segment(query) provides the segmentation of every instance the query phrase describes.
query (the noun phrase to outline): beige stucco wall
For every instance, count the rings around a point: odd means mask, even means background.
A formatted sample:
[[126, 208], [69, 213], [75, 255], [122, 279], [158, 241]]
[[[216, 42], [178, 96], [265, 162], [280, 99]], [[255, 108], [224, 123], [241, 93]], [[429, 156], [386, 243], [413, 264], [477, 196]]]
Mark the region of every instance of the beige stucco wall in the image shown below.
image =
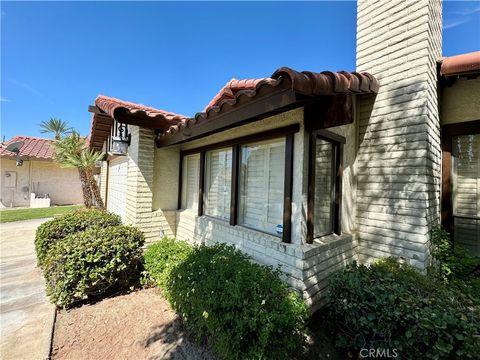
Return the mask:
[[480, 120], [480, 77], [473, 79], [467, 79], [463, 78], [457, 79], [451, 86], [443, 86], [441, 93], [441, 121], [442, 125], [476, 120]]
[[[3, 205], [7, 207], [14, 206], [29, 206], [30, 202], [30, 194], [33, 190], [33, 183], [36, 188], [39, 183], [39, 194], [49, 194], [51, 199], [51, 205], [79, 204], [83, 202], [81, 186], [78, 171], [72, 168], [62, 168], [51, 161], [24, 161], [23, 166], [16, 166], [15, 160], [5, 159], [0, 159], [1, 177], [1, 201]], [[16, 172], [17, 179], [15, 187], [5, 187], [5, 172]], [[23, 191], [25, 187], [28, 187], [27, 191]]]

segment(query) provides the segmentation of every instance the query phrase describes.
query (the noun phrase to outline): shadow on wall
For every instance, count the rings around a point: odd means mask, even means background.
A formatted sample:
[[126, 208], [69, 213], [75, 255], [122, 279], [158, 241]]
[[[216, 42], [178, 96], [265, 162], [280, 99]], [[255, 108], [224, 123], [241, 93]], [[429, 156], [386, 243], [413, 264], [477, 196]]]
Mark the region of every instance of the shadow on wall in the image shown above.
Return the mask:
[[429, 228], [439, 220], [439, 202], [440, 150], [439, 137], [440, 126], [437, 119], [431, 117], [428, 111], [427, 83], [417, 83], [403, 84], [392, 92], [386, 100], [379, 100], [372, 96], [361, 99], [359, 122], [359, 148], [357, 158], [357, 220], [359, 231], [359, 261], [368, 261], [381, 257], [394, 255], [424, 270], [428, 262], [428, 238]]

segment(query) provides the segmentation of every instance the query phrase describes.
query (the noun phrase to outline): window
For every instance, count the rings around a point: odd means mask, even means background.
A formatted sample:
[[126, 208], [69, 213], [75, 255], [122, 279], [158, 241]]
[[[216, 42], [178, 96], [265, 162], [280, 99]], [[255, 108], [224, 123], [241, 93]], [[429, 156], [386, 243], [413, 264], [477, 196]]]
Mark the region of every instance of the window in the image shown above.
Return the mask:
[[198, 209], [199, 183], [200, 158], [200, 154], [194, 154], [190, 155], [184, 156], [183, 160], [182, 179], [182, 190], [181, 209], [191, 209], [196, 210]]
[[324, 130], [319, 130], [312, 133], [311, 140], [311, 155], [309, 173], [309, 191], [307, 229], [307, 242], [312, 242], [314, 238], [317, 238], [334, 233], [340, 234], [341, 173], [342, 163], [342, 144], [346, 141], [343, 137]]
[[476, 255], [480, 255], [480, 134], [471, 134], [452, 137], [452, 175], [451, 180], [452, 184], [453, 218], [453, 231], [455, 243], [471, 251]]
[[232, 172], [232, 150], [230, 147], [206, 152], [205, 169], [205, 189], [204, 214], [228, 220], [230, 216], [231, 186]]
[[333, 232], [334, 201], [335, 183], [332, 177], [334, 173], [335, 148], [334, 144], [323, 139], [317, 138], [315, 146], [315, 176], [314, 180], [315, 184], [314, 199], [314, 237], [320, 237], [329, 234]]
[[245, 225], [252, 228], [273, 234], [281, 235], [283, 231], [284, 180], [285, 168], [285, 138], [264, 142], [260, 142], [241, 146], [240, 176], [239, 187], [240, 194], [239, 201], [239, 224]]
[[198, 216], [207, 215], [228, 221], [231, 226], [241, 225], [281, 237], [283, 242], [291, 242], [293, 155], [293, 143], [294, 135], [299, 129], [299, 124], [293, 124], [286, 127], [274, 129], [258, 134], [254, 134], [182, 152], [182, 164], [180, 173], [182, 185], [178, 195], [178, 207], [185, 209], [198, 209]]

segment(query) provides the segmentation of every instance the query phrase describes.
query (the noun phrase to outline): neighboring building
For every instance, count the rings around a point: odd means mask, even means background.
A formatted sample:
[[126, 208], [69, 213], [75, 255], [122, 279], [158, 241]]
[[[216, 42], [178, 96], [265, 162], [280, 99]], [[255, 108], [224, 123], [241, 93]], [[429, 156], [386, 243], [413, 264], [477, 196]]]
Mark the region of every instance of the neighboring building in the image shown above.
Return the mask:
[[[54, 153], [51, 140], [25, 136], [15, 136], [3, 145], [0, 149], [1, 189], [0, 207], [29, 207], [31, 203], [31, 194], [35, 193], [35, 197], [44, 198], [47, 194], [50, 199], [50, 205], [81, 204], [83, 200], [80, 181], [77, 169], [71, 168], [62, 168], [54, 162]], [[16, 154], [9, 151], [4, 147], [15, 142], [23, 142], [20, 152], [20, 159], [24, 161], [22, 166], [16, 166]], [[34, 200], [32, 205], [36, 206]], [[42, 200], [37, 202], [41, 204]]]
[[[109, 156], [100, 176], [107, 208], [120, 214], [126, 222], [140, 226], [151, 241], [167, 235], [195, 242], [232, 244], [261, 263], [282, 267], [289, 284], [300, 291], [313, 310], [322, 304], [329, 274], [355, 259], [365, 263], [392, 254], [423, 270], [429, 265], [429, 231], [440, 223], [442, 202], [444, 223], [455, 235], [455, 240], [480, 253], [480, 84], [480, 52], [441, 60], [441, 2], [380, 2], [358, 1], [357, 72], [298, 72], [288, 68], [277, 69], [269, 78], [230, 81], [201, 112], [192, 118], [100, 95], [90, 109], [93, 114], [90, 143], [93, 148], [109, 152], [127, 132], [130, 140], [127, 156]], [[451, 149], [453, 167], [446, 162]], [[454, 208], [451, 203], [450, 187], [453, 191]], [[442, 145], [444, 166], [442, 184]]]

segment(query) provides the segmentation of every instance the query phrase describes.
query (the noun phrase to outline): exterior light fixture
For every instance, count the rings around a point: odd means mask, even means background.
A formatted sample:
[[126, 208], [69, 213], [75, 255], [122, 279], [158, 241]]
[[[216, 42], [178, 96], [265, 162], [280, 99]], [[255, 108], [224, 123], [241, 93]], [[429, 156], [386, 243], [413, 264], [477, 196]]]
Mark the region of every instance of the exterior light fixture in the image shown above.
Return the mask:
[[125, 133], [127, 132], [126, 125], [120, 125], [118, 128], [118, 136], [112, 136], [112, 141], [111, 148], [110, 152], [114, 155], [127, 155], [128, 147], [130, 144], [130, 134], [126, 135], [124, 135], [124, 131]]

